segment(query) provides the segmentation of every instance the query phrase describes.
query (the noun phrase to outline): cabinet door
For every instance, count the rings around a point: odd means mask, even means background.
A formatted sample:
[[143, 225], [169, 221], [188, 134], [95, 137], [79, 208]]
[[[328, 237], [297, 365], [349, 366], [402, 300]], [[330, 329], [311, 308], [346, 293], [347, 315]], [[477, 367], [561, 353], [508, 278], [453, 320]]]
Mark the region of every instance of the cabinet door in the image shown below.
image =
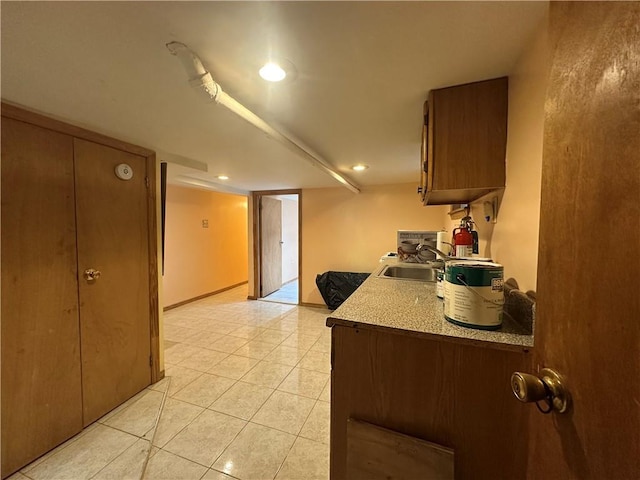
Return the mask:
[[505, 173], [504, 168], [506, 145], [507, 99], [507, 77], [438, 90], [434, 94], [434, 119], [437, 128], [434, 155], [436, 159], [433, 186], [434, 190], [465, 189], [500, 187], [505, 185]]
[[2, 156], [1, 278], [2, 282], [1, 306], [2, 422], [2, 477], [6, 476], [82, 430], [82, 407], [76, 257], [74, 180], [73, 173], [73, 137], [3, 117], [1, 146]]
[[[77, 229], [82, 365], [82, 375], [84, 424], [87, 425], [149, 385], [151, 380], [150, 355], [150, 319], [148, 232], [147, 215], [146, 158], [84, 140], [74, 139], [77, 210]], [[115, 166], [125, 163], [131, 167], [134, 176], [129, 180], [121, 180], [115, 174]], [[83, 277], [86, 269], [93, 269], [102, 273], [98, 279], [89, 282]]]
[[508, 99], [508, 78], [504, 77], [496, 79], [434, 90], [429, 93], [429, 122], [426, 148], [428, 163], [426, 204], [446, 204], [467, 203], [493, 191], [504, 188], [505, 184], [505, 161]]

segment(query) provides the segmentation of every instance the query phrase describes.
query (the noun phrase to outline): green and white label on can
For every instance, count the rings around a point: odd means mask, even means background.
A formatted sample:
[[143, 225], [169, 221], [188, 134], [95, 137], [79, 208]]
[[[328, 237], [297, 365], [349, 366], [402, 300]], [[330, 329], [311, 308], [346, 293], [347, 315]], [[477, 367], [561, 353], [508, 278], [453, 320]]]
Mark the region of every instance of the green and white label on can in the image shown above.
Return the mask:
[[436, 269], [436, 294], [438, 298], [443, 299], [444, 297], [444, 270], [440, 269]]
[[445, 268], [444, 289], [444, 311], [445, 319], [455, 324], [472, 328], [491, 330], [499, 329], [502, 324], [504, 299], [504, 270], [502, 265], [491, 262], [481, 262], [470, 260], [448, 261]]

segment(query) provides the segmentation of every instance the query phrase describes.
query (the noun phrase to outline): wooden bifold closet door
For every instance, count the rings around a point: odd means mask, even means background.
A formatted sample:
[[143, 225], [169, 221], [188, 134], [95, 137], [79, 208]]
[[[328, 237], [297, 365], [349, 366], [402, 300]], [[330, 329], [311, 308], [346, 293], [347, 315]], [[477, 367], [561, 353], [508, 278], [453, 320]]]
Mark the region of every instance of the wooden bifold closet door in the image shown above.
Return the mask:
[[[78, 252], [81, 344], [84, 426], [88, 425], [150, 384], [151, 379], [150, 364], [149, 290], [148, 225], [146, 221], [147, 203], [145, 180], [146, 175], [145, 158], [91, 142], [74, 139]], [[114, 173], [115, 167], [123, 162], [132, 168], [133, 176], [130, 180], [120, 180]], [[85, 270], [91, 268], [100, 271], [102, 275], [97, 280], [87, 281], [83, 276]]]
[[73, 143], [73, 137], [2, 117], [2, 140], [1, 203], [2, 217], [1, 252], [2, 290], [1, 303], [2, 325], [2, 475], [5, 476], [83, 429], [78, 296], [77, 286]]
[[[83, 139], [51, 129], [2, 116], [2, 213], [1, 290], [2, 446], [1, 477], [6, 477], [66, 440], [149, 385], [152, 380], [152, 341], [158, 341], [151, 331], [157, 299], [153, 290], [155, 276], [154, 224], [148, 219], [154, 204], [149, 177], [153, 178], [153, 164], [147, 157]], [[116, 176], [115, 167], [126, 163], [134, 173], [132, 179], [124, 180]], [[84, 274], [89, 269], [101, 272], [98, 278], [89, 281]]]

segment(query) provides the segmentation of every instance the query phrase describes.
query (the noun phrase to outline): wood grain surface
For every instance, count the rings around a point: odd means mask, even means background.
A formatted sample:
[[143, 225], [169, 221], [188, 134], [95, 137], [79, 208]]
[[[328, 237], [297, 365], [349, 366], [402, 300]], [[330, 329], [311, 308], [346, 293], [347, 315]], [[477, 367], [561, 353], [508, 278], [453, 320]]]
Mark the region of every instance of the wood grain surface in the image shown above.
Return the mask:
[[[146, 192], [147, 206], [147, 212], [148, 262], [148, 287], [149, 295], [148, 316], [150, 336], [151, 370], [151, 383], [155, 383], [164, 378], [164, 370], [160, 362], [160, 354], [161, 344], [159, 320], [160, 316], [159, 295], [159, 273], [161, 266], [158, 260], [158, 244], [162, 242], [158, 229], [157, 214], [156, 167], [157, 163], [155, 153], [151, 153], [145, 157], [147, 183], [148, 187]], [[162, 254], [160, 262], [163, 262], [163, 252], [159, 252]]]
[[155, 152], [145, 148], [107, 136], [51, 118], [10, 103], [2, 102], [1, 105], [2, 116], [22, 121], [48, 129], [70, 135], [76, 138], [87, 140], [102, 145], [108, 146], [145, 157], [154, 156]]
[[640, 2], [552, 2], [550, 6], [550, 25], [553, 59], [545, 109], [537, 311], [535, 328], [536, 368], [551, 367], [564, 376], [572, 398], [572, 407], [567, 414], [541, 415], [532, 409], [529, 478], [625, 479], [640, 478], [640, 334], [638, 280], [640, 269], [640, 81]]
[[280, 200], [266, 196], [262, 196], [260, 202], [260, 240], [261, 252], [260, 259], [261, 287], [260, 296], [265, 297], [282, 287], [282, 203]]
[[74, 179], [73, 174], [73, 141], [72, 137], [8, 118], [2, 117], [2, 174], [1, 261], [2, 283], [1, 305], [2, 425], [2, 474], [3, 478], [80, 431], [82, 427], [82, 406], [76, 256]]
[[466, 203], [494, 190], [504, 188], [505, 184], [505, 165], [507, 130], [508, 90], [508, 77], [494, 79], [430, 91], [429, 96], [429, 119], [427, 149], [426, 155], [428, 160], [427, 178], [428, 192], [426, 200], [428, 204], [441, 204]]
[[[150, 384], [150, 337], [149, 246], [147, 214], [146, 161], [144, 157], [79, 139], [74, 139], [75, 172], [77, 205], [76, 209], [81, 333], [84, 424], [88, 425]], [[122, 162], [130, 165], [133, 171], [133, 178], [125, 182], [114, 175], [115, 167]], [[101, 278], [92, 282], [86, 281], [81, 275], [88, 267], [101, 271]]]
[[398, 334], [335, 325], [332, 329], [331, 426], [331, 476], [332, 480], [347, 479], [347, 420], [353, 418], [455, 450], [455, 479], [511, 479], [524, 477], [527, 452], [527, 410], [512, 397], [509, 379], [512, 372], [529, 368], [530, 356], [523, 352], [512, 352], [417, 338]]
[[426, 441], [353, 419], [349, 419], [347, 423], [347, 478], [354, 480], [420, 479], [439, 480], [452, 480], [454, 476], [454, 451]]

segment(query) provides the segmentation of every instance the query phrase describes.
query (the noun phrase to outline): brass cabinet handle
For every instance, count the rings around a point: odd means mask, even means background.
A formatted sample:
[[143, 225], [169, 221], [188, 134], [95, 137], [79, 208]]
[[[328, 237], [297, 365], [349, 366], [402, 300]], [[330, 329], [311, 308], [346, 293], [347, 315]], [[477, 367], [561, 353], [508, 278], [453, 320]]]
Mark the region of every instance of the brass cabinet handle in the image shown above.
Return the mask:
[[96, 280], [101, 276], [101, 272], [92, 268], [91, 268], [84, 270], [84, 277], [87, 281], [91, 282]]

